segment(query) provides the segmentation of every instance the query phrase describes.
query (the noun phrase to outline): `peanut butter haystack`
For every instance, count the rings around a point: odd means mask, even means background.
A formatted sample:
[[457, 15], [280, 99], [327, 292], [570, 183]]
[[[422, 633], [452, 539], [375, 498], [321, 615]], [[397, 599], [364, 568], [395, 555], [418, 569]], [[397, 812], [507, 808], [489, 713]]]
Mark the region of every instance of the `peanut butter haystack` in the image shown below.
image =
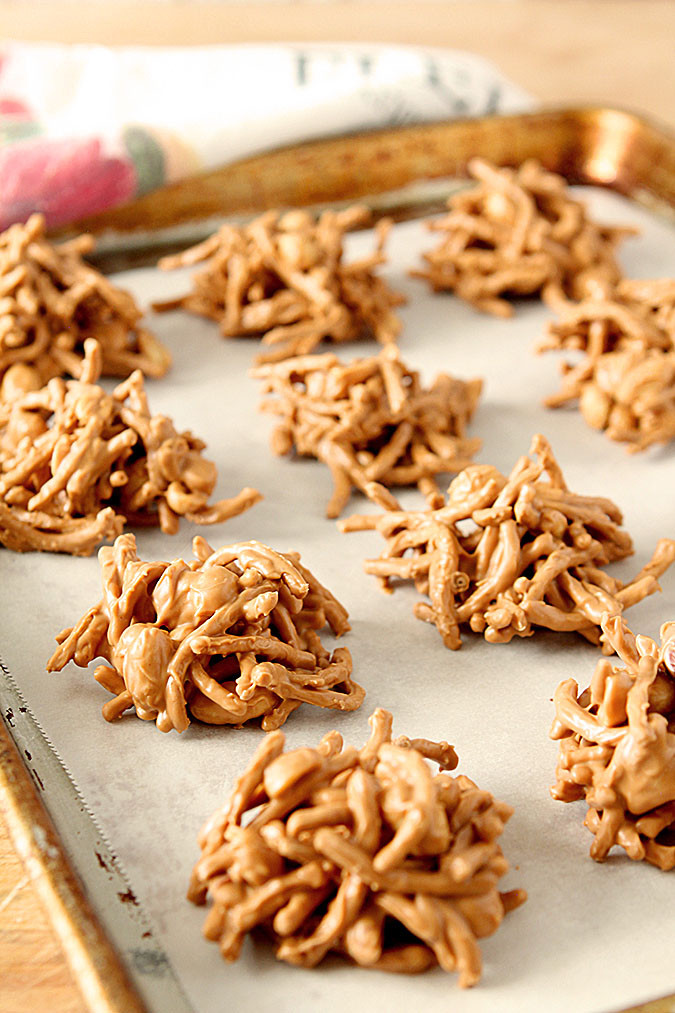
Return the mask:
[[559, 392], [545, 399], [550, 408], [578, 401], [583, 418], [591, 427], [605, 431], [610, 438], [627, 443], [629, 451], [638, 451], [657, 443], [666, 443], [675, 438], [675, 279], [633, 280], [625, 279], [612, 290], [603, 287], [577, 305], [568, 304], [559, 308], [560, 319], [550, 324], [538, 350], [579, 350], [584, 353], [577, 365], [562, 364], [563, 379]]
[[604, 616], [602, 623], [604, 635], [624, 666], [605, 658], [598, 662], [590, 687], [579, 695], [577, 683], [572, 678], [560, 684], [554, 696], [556, 715], [550, 737], [561, 740], [556, 783], [550, 791], [556, 800], [567, 802], [583, 799], [590, 805], [584, 823], [595, 836], [589, 853], [597, 861], [604, 860], [614, 845], [621, 846], [632, 860], [645, 860], [663, 870], [675, 869], [675, 622], [662, 625], [660, 646], [645, 635], [634, 636], [619, 616]]
[[52, 379], [42, 388], [36, 368], [16, 363], [5, 373], [0, 390], [0, 543], [15, 551], [40, 550], [89, 555], [102, 540], [119, 535], [124, 525], [159, 525], [165, 533], [176, 533], [181, 515], [198, 524], [219, 523], [246, 510], [261, 497], [255, 489], [245, 488], [234, 498], [207, 503], [217, 481], [216, 465], [200, 456], [205, 444], [188, 432], [178, 433], [168, 417], [150, 414], [142, 373], [137, 370], [108, 394], [98, 384], [102, 354], [97, 341], [87, 339], [80, 380]]
[[[261, 926], [274, 938], [277, 958], [302, 967], [314, 967], [330, 952], [339, 952], [362, 967], [414, 974], [437, 964], [445, 971], [458, 971], [460, 987], [473, 986], [481, 977], [481, 954], [476, 940], [494, 933], [507, 913], [527, 899], [523, 889], [500, 894], [497, 881], [509, 868], [497, 841], [513, 810], [463, 776], [450, 776], [458, 761], [454, 749], [445, 742], [391, 737], [392, 715], [380, 708], [370, 717], [371, 735], [362, 750], [343, 746], [342, 735], [330, 731], [316, 747], [284, 752], [284, 735], [275, 731], [261, 743], [227, 803], [211, 817], [200, 833], [201, 858], [195, 866], [188, 897], [199, 905], [209, 897], [213, 904], [204, 926], [205, 937], [218, 942], [224, 959], [237, 960], [246, 933]], [[439, 765], [441, 772], [433, 774], [426, 758]]]
[[308, 212], [296, 210], [282, 214], [270, 211], [244, 226], [226, 225], [206, 241], [178, 255], [163, 258], [158, 265], [167, 270], [206, 261], [205, 269], [195, 275], [193, 290], [185, 297], [155, 305], [158, 310], [181, 308], [218, 321], [223, 337], [260, 336], [265, 350], [258, 355], [255, 362], [270, 362], [312, 352], [324, 338], [337, 342], [372, 336], [382, 343], [394, 342], [401, 325], [392, 308], [406, 301], [374, 272], [385, 260], [383, 248], [391, 223], [381, 219], [376, 226], [376, 251], [348, 264], [343, 261], [343, 243], [345, 232], [369, 223], [370, 213], [365, 207], [355, 206], [339, 212], [324, 211], [316, 222]]
[[85, 339], [96, 338], [101, 346], [103, 374], [124, 377], [139, 368], [147, 377], [163, 377], [172, 363], [169, 353], [151, 333], [140, 325], [142, 314], [131, 295], [113, 285], [82, 258], [94, 245], [93, 237], [85, 235], [55, 246], [45, 238], [44, 216], [33, 214], [25, 225], [17, 223], [0, 235], [0, 376], [16, 362], [35, 366], [42, 382], [59, 375], [82, 376]]
[[124, 534], [99, 552], [104, 596], [74, 627], [64, 630], [56, 639], [60, 645], [48, 663], [48, 671], [59, 671], [71, 660], [83, 668], [98, 656], [107, 662], [95, 669], [94, 678], [115, 697], [103, 706], [103, 716], [111, 722], [133, 707], [142, 720], [154, 720], [161, 731], [184, 731], [193, 719], [209, 724], [238, 726], [261, 717], [264, 730], [276, 729], [304, 702], [347, 712], [360, 707], [365, 691], [351, 680], [352, 662], [347, 648], [337, 648], [331, 656], [317, 633], [327, 625], [336, 636], [350, 629], [346, 611], [300, 562], [298, 553], [281, 554], [254, 540], [214, 550], [199, 536], [192, 541], [196, 561], [145, 562], [138, 559], [134, 535]]
[[649, 563], [625, 586], [602, 569], [607, 563], [625, 558], [633, 552], [631, 537], [620, 527], [622, 516], [618, 508], [608, 499], [578, 495], [569, 491], [548, 442], [539, 434], [532, 440], [531, 457], [520, 457], [508, 478], [489, 465], [470, 465], [451, 482], [444, 507], [419, 511], [393, 511], [380, 515], [354, 515], [339, 523], [342, 531], [378, 530], [387, 542], [380, 558], [366, 561], [365, 571], [378, 577], [386, 591], [392, 580], [413, 580], [418, 591], [430, 599], [414, 606], [416, 618], [435, 624], [447, 647], [457, 650], [461, 645], [460, 629], [468, 627], [492, 643], [507, 643], [515, 636], [531, 636], [536, 627], [559, 631], [575, 631], [594, 643], [601, 643], [600, 620], [604, 612], [618, 613], [659, 589], [657, 579], [675, 559], [675, 541], [661, 538]]
[[622, 239], [634, 233], [632, 229], [597, 225], [589, 219], [584, 204], [571, 198], [564, 178], [546, 171], [537, 161], [527, 160], [518, 169], [500, 168], [475, 157], [468, 164], [469, 174], [478, 181], [478, 185], [453, 195], [448, 202], [450, 213], [431, 223], [431, 228], [444, 236], [437, 248], [423, 255], [428, 265], [413, 275], [427, 279], [435, 291], [449, 290], [482, 311], [505, 317], [512, 315], [513, 307], [508, 297], [540, 294], [544, 301], [555, 306], [564, 298], [581, 299], [586, 293], [588, 286], [598, 280], [614, 283], [622, 276], [613, 252]]
[[331, 469], [335, 491], [325, 510], [328, 517], [338, 517], [349, 500], [353, 488], [357, 488], [383, 508], [398, 508], [398, 503], [388, 490], [390, 486], [416, 484], [433, 506], [443, 501], [433, 476], [441, 472], [456, 472], [465, 467], [481, 445], [479, 440], [465, 437], [466, 426], [476, 407], [482, 386], [481, 380], [465, 382], [440, 373], [428, 389], [423, 388], [418, 375], [402, 362], [395, 346], [387, 346], [379, 355], [343, 364], [333, 355], [299, 357], [252, 370], [252, 375], [263, 380], [263, 392], [271, 396], [261, 407], [283, 419], [272, 434], [272, 450], [278, 454], [295, 453], [320, 459]]

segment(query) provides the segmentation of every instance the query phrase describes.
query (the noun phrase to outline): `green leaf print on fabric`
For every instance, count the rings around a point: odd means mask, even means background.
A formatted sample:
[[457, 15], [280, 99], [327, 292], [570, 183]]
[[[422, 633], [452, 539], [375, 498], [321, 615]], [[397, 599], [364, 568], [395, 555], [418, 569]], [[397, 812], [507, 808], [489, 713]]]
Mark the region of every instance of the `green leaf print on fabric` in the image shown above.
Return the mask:
[[29, 106], [21, 99], [10, 96], [5, 96], [0, 99], [0, 145], [12, 143], [36, 136], [42, 132], [42, 128]]
[[138, 181], [136, 196], [142, 195], [158, 188], [164, 184], [166, 176], [165, 167], [165, 155], [163, 149], [156, 138], [146, 129], [136, 126], [129, 126], [123, 131], [122, 138], [127, 153], [133, 162], [135, 167]]
[[37, 123], [26, 121], [4, 122], [0, 121], [0, 144], [9, 144], [39, 135], [41, 132], [41, 126]]

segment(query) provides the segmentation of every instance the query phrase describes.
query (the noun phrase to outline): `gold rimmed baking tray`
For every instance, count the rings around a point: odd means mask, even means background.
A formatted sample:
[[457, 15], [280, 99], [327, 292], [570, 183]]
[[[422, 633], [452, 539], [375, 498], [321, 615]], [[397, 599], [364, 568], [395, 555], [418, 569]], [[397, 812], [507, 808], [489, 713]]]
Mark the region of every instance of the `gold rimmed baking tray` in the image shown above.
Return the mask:
[[[152, 193], [125, 207], [78, 223], [78, 230], [90, 230], [101, 236], [105, 268], [112, 270], [157, 257], [158, 241], [175, 245], [177, 228], [192, 236], [216, 220], [253, 215], [269, 207], [314, 206], [359, 200], [400, 219], [421, 214], [441, 205], [472, 156], [481, 156], [497, 163], [514, 165], [533, 157], [572, 182], [602, 185], [675, 219], [675, 136], [631, 113], [606, 107], [544, 111], [530, 114], [398, 128], [314, 142], [261, 155]], [[94, 813], [88, 811], [63, 766], [31, 715], [8, 671], [0, 677], [0, 802], [14, 843], [41, 895], [89, 1007], [97, 1011], [136, 1011], [145, 1007], [87, 899], [77, 875], [85, 863], [99, 868], [114, 896], [125, 896], [124, 873], [116, 867], [113, 850], [99, 837]], [[117, 931], [135, 932], [143, 943], [138, 958], [161, 966], [162, 954], [154, 950], [141, 920], [132, 918]], [[72, 812], [73, 838], [67, 842], [57, 837], [46, 810], [65, 805]], [[179, 989], [170, 976], [156, 975], [164, 981], [146, 1004], [155, 1009], [169, 1009], [162, 997]], [[675, 1011], [675, 995], [635, 1008], [650, 1013]], [[175, 1008], [188, 1008], [179, 997]]]
[[68, 230], [90, 231], [100, 236], [103, 250], [153, 247], [178, 235], [194, 238], [220, 220], [250, 216], [270, 208], [333, 206], [341, 202], [364, 201], [375, 210], [400, 219], [442, 208], [450, 186], [463, 176], [470, 157], [478, 155], [501, 165], [517, 165], [529, 157], [539, 160], [547, 169], [564, 175], [570, 183], [603, 185], [675, 218], [675, 147], [672, 133], [632, 113], [618, 109], [589, 107], [400, 127], [309, 142], [263, 154], [173, 184], [141, 197], [128, 205], [82, 220]]

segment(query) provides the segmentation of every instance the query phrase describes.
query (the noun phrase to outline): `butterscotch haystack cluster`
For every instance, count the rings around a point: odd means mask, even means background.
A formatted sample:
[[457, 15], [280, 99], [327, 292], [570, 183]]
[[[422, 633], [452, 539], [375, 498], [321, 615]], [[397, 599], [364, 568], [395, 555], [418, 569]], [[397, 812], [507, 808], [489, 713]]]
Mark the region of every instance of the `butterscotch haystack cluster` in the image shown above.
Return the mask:
[[93, 237], [85, 235], [57, 246], [47, 241], [43, 216], [34, 214], [25, 225], [17, 223], [0, 235], [0, 376], [14, 363], [32, 364], [43, 381], [65, 374], [80, 378], [83, 365], [85, 339], [95, 338], [101, 346], [103, 374], [125, 377], [138, 368], [148, 377], [162, 377], [172, 363], [169, 353], [152, 334], [140, 324], [142, 314], [131, 295], [115, 286], [81, 258], [93, 248]]
[[85, 668], [97, 656], [107, 661], [96, 669], [93, 677], [115, 697], [103, 707], [103, 716], [111, 722], [132, 707], [142, 720], [154, 720], [161, 731], [186, 730], [192, 718], [209, 724], [241, 724], [262, 717], [263, 729], [277, 729], [303, 702], [344, 711], [359, 708], [365, 691], [351, 680], [352, 662], [348, 649], [338, 648], [330, 655], [317, 632], [328, 626], [335, 636], [349, 630], [347, 612], [304, 566], [296, 553], [281, 554], [254, 540], [214, 550], [199, 536], [192, 541], [196, 561], [145, 562], [138, 559], [134, 535], [124, 534], [99, 552], [104, 597], [73, 626], [56, 637], [60, 645], [48, 663], [48, 671], [60, 671], [70, 660]]
[[455, 194], [449, 200], [450, 213], [432, 223], [431, 228], [442, 233], [442, 240], [437, 248], [424, 255], [426, 267], [414, 275], [427, 279], [435, 291], [450, 290], [482, 311], [508, 317], [514, 312], [510, 297], [538, 294], [549, 304], [556, 305], [565, 298], [581, 299], [593, 283], [615, 283], [621, 277], [614, 253], [617, 244], [633, 230], [597, 225], [589, 219], [584, 204], [573, 199], [563, 178], [548, 172], [536, 161], [528, 160], [517, 169], [499, 168], [475, 157], [469, 163], [468, 172], [479, 183], [476, 187]]
[[580, 303], [561, 307], [559, 320], [550, 324], [539, 350], [580, 350], [585, 354], [576, 365], [564, 364], [561, 390], [545, 401], [551, 408], [577, 401], [585, 421], [594, 428], [605, 431], [611, 439], [625, 442], [631, 451], [638, 451], [656, 443], [666, 443], [675, 438], [675, 279], [623, 280], [613, 290], [602, 289]]
[[86, 340], [79, 381], [53, 378], [42, 388], [36, 369], [15, 363], [3, 377], [0, 402], [0, 543], [16, 551], [41, 550], [87, 555], [104, 539], [119, 535], [124, 525], [160, 525], [164, 533], [176, 533], [181, 515], [198, 524], [219, 523], [251, 507], [261, 496], [256, 490], [247, 488], [232, 498], [208, 504], [217, 479], [215, 464], [201, 457], [204, 443], [188, 432], [178, 433], [169, 417], [150, 414], [142, 373], [137, 370], [109, 394], [97, 383], [102, 363], [102, 349], [94, 339]]
[[376, 227], [376, 251], [348, 264], [342, 259], [345, 232], [369, 223], [370, 214], [366, 208], [355, 206], [339, 212], [325, 211], [316, 221], [307, 211], [267, 212], [244, 227], [226, 225], [204, 242], [176, 256], [163, 258], [158, 266], [169, 269], [206, 261], [206, 267], [194, 276], [192, 292], [177, 300], [156, 304], [158, 309], [182, 308], [217, 321], [224, 337], [261, 336], [264, 348], [255, 361], [268, 362], [310, 353], [325, 339], [338, 342], [372, 336], [383, 344], [395, 340], [401, 325], [393, 310], [405, 300], [376, 274], [376, 268], [385, 262], [383, 247], [390, 226], [383, 220]]
[[605, 616], [602, 623], [605, 639], [620, 660], [619, 665], [606, 658], [598, 662], [590, 687], [579, 695], [577, 683], [572, 678], [560, 684], [554, 696], [556, 716], [550, 736], [561, 741], [555, 783], [551, 791], [554, 798], [566, 802], [585, 799], [589, 807], [584, 823], [595, 836], [589, 854], [602, 862], [615, 845], [623, 848], [631, 859], [644, 860], [666, 871], [675, 868], [675, 623], [669, 622], [661, 628], [661, 645], [642, 635], [634, 636], [619, 616]]
[[[508, 867], [497, 840], [513, 811], [464, 776], [450, 776], [458, 761], [452, 746], [421, 739], [391, 738], [392, 715], [378, 708], [370, 719], [372, 734], [362, 750], [343, 746], [342, 737], [333, 730], [316, 747], [284, 752], [284, 735], [273, 732], [260, 744], [248, 769], [238, 780], [229, 802], [208, 821], [200, 835], [202, 854], [194, 869], [189, 896], [195, 903], [213, 902], [204, 927], [206, 937], [217, 942], [226, 960], [237, 960], [247, 932], [261, 926], [273, 937], [278, 959], [304, 967], [316, 966], [330, 951], [340, 953], [363, 967], [410, 973], [438, 964], [444, 971], [458, 971], [460, 986], [473, 986], [481, 977], [481, 956], [477, 940], [496, 931], [505, 914], [527, 899], [522, 889], [500, 894], [497, 883]], [[441, 771], [434, 775], [426, 760], [439, 764]]]
[[632, 554], [632, 540], [621, 526], [622, 514], [610, 500], [571, 493], [547, 441], [539, 434], [532, 439], [531, 457], [520, 457], [508, 478], [489, 465], [470, 465], [450, 485], [444, 507], [419, 511], [393, 511], [380, 515], [356, 515], [339, 523], [342, 531], [378, 530], [387, 541], [380, 558], [366, 561], [365, 571], [378, 577], [387, 590], [392, 580], [413, 580], [418, 591], [429, 600], [415, 604], [414, 615], [436, 625], [446, 646], [454, 650], [461, 646], [461, 629], [468, 627], [493, 644], [531, 635], [535, 628], [578, 632], [593, 643], [601, 643], [600, 621], [604, 612], [619, 613], [660, 588], [657, 579], [675, 559], [675, 541], [661, 538], [649, 563], [627, 585], [606, 573], [603, 566]]
[[340, 515], [355, 487], [384, 508], [399, 507], [388, 488], [416, 484], [434, 506], [441, 498], [434, 476], [442, 472], [457, 472], [467, 465], [480, 446], [480, 440], [466, 437], [466, 427], [476, 407], [482, 387], [481, 380], [462, 381], [440, 373], [429, 388], [423, 387], [418, 374], [403, 363], [395, 346], [387, 346], [379, 355], [342, 364], [334, 355], [300, 357], [254, 369], [252, 375], [263, 380], [263, 392], [269, 396], [261, 408], [282, 418], [272, 434], [272, 449], [279, 455], [292, 452], [320, 459], [330, 468], [335, 490], [325, 512], [329, 518]]

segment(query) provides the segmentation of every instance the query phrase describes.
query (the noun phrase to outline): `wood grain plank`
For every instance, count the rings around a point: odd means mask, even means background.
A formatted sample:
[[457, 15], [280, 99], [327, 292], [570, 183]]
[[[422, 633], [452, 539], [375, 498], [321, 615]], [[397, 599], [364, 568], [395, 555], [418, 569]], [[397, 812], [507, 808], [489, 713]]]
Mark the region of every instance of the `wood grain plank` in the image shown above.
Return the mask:
[[15, 854], [2, 816], [0, 816], [0, 1009], [5, 1013], [33, 1013], [42, 1008], [52, 1013], [86, 1013], [86, 1008], [66, 961], [60, 944], [19, 858]]

